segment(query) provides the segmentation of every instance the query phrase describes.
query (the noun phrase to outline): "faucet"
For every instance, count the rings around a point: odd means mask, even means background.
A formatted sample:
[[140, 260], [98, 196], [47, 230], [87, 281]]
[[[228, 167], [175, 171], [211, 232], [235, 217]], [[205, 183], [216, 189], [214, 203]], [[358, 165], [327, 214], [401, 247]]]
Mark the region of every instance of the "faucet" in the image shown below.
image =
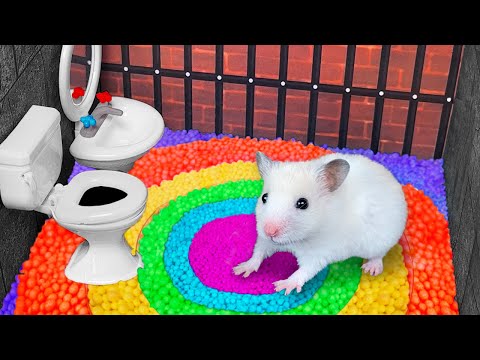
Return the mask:
[[112, 115], [119, 116], [123, 115], [123, 111], [119, 109], [112, 107], [110, 103], [100, 103], [93, 111], [89, 117], [94, 119], [94, 123], [93, 126], [85, 127], [85, 126], [81, 128], [80, 133], [81, 136], [88, 138], [94, 137], [104, 122], [108, 115]]

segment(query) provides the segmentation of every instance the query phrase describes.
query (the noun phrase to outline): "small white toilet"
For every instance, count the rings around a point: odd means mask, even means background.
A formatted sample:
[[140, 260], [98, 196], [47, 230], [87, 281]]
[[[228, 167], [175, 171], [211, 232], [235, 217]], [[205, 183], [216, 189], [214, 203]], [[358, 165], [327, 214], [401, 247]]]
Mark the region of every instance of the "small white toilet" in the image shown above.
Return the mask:
[[146, 206], [147, 188], [138, 178], [122, 172], [106, 170], [87, 171], [79, 174], [67, 185], [55, 184], [60, 173], [62, 162], [62, 142], [60, 126], [60, 114], [57, 109], [33, 105], [4, 142], [0, 144], [0, 197], [6, 208], [41, 212], [53, 217], [60, 225], [86, 239], [75, 251], [65, 271], [66, 277], [76, 282], [99, 285], [112, 284], [136, 276], [138, 267], [143, 267], [140, 254], [132, 255], [130, 246], [125, 242], [124, 232], [139, 220]]

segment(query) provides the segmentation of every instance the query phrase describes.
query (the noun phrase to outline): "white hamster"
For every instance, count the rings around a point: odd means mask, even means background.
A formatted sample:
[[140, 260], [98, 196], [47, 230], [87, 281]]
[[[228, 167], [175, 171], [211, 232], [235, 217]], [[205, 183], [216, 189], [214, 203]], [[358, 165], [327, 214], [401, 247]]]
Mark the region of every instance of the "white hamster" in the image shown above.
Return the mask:
[[277, 292], [285, 289], [286, 296], [295, 288], [299, 293], [303, 285], [329, 264], [353, 257], [360, 257], [367, 260], [362, 267], [364, 271], [374, 275], [380, 274], [383, 270], [383, 257], [397, 243], [405, 229], [407, 217], [407, 205], [401, 185], [385, 167], [363, 156], [337, 153], [329, 154], [313, 160], [300, 162], [274, 162], [260, 151], [256, 155], [258, 169], [264, 181], [263, 190], [256, 206], [257, 239], [252, 256], [249, 260], [234, 267], [234, 273], [246, 277], [258, 270], [264, 259], [279, 251], [291, 252], [297, 259], [299, 267], [288, 279], [278, 281], [273, 284]]

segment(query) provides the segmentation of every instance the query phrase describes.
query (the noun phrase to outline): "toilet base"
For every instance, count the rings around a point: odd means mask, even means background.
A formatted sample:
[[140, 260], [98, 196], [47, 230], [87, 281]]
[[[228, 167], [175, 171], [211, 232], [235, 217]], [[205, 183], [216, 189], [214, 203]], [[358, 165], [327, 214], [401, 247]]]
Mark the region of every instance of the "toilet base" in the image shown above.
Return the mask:
[[65, 274], [67, 278], [75, 282], [96, 285], [107, 285], [131, 279], [137, 275], [137, 269], [143, 265], [140, 254], [132, 255], [131, 249], [125, 241], [122, 232], [121, 239], [112, 242], [112, 238], [88, 242], [87, 240], [80, 244], [72, 256], [65, 270]]

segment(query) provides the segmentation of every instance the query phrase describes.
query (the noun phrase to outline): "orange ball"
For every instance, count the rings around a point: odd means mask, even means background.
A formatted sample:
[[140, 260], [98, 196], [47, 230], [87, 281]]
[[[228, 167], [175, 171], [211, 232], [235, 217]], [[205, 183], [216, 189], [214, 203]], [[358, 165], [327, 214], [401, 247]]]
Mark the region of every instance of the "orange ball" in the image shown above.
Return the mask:
[[66, 301], [64, 301], [60, 304], [59, 308], [59, 311], [62, 313], [66, 313], [70, 308], [70, 303]]

